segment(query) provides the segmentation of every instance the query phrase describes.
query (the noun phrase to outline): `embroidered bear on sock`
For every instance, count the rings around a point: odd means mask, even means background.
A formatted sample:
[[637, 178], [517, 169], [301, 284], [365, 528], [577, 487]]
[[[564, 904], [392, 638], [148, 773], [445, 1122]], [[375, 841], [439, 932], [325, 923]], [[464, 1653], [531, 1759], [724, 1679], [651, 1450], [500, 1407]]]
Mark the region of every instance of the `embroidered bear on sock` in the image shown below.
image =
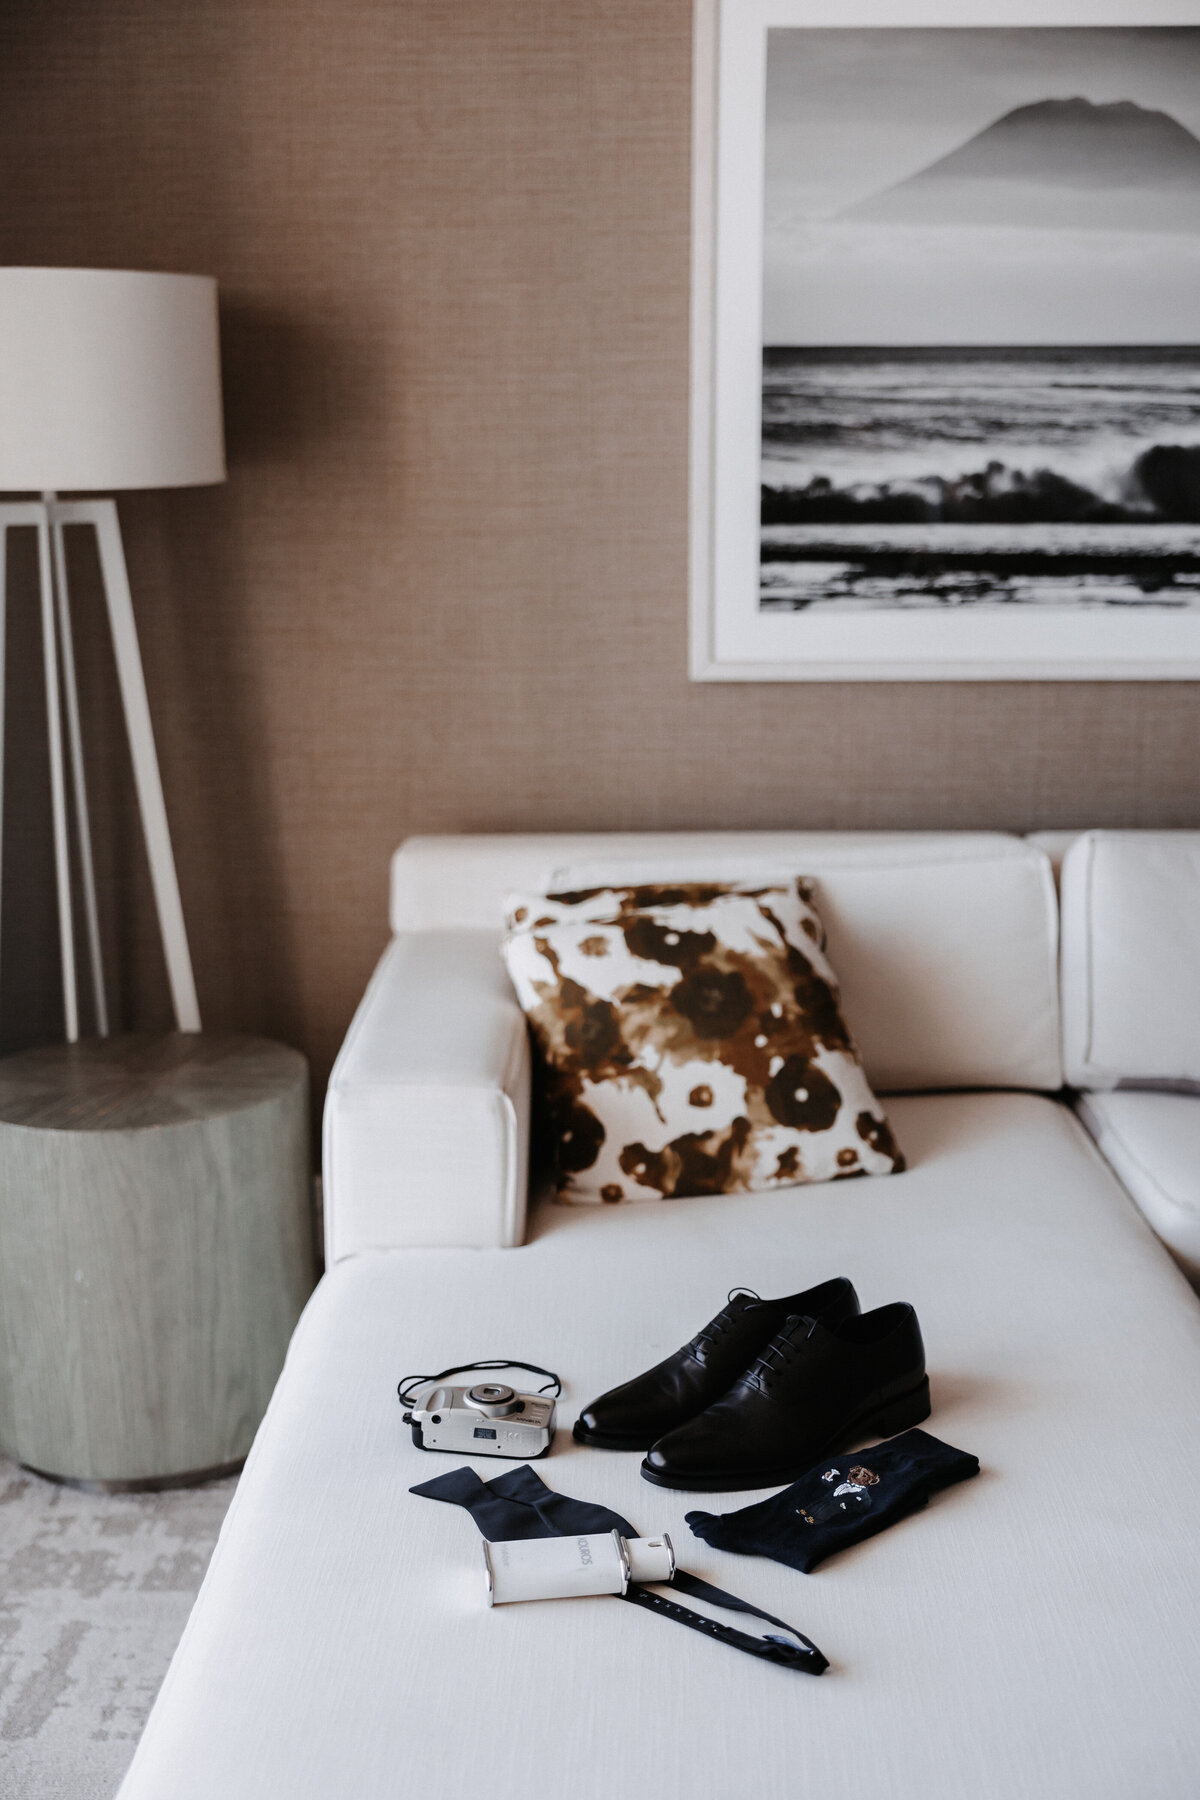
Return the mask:
[[[798, 1501], [795, 1510], [808, 1524], [813, 1525], [841, 1515], [849, 1515], [867, 1511], [871, 1505], [870, 1488], [879, 1484], [879, 1476], [863, 1465], [856, 1465], [850, 1469], [832, 1493], [815, 1502], [810, 1510]], [[840, 1479], [840, 1470], [831, 1467], [820, 1478], [826, 1484]]]

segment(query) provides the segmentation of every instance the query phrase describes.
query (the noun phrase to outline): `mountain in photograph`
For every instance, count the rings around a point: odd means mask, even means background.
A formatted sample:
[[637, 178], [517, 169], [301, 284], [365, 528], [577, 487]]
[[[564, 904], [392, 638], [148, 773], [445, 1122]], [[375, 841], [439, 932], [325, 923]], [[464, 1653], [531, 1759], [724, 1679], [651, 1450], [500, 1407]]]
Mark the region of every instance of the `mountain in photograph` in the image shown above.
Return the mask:
[[946, 155], [906, 179], [860, 201], [839, 215], [843, 219], [875, 224], [1200, 232], [1200, 140], [1169, 114], [1125, 100], [1101, 104], [1077, 97], [1045, 100], [1012, 109]]

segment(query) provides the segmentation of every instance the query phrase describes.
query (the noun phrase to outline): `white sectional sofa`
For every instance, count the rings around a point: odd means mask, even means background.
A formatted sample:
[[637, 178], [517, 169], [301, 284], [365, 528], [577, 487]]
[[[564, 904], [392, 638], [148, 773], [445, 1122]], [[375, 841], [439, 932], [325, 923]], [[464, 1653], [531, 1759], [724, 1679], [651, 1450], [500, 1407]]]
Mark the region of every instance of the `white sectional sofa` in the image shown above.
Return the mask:
[[[328, 1269], [299, 1326], [195, 1608], [124, 1786], [121, 1800], [455, 1800], [476, 1790], [508, 1800], [771, 1800], [864, 1791], [894, 1800], [1193, 1800], [1200, 1786], [1200, 1307], [1175, 1262], [1197, 1264], [1200, 1037], [1200, 834], [1084, 833], [1065, 850], [1061, 912], [1047, 848], [1000, 834], [775, 834], [416, 839], [397, 852], [392, 871], [392, 939], [348, 1035], [328, 1092], [325, 1146]], [[400, 1374], [498, 1354], [527, 1357], [563, 1373], [562, 1427], [595, 1395], [688, 1339], [736, 1283], [779, 1294], [838, 1273], [853, 1277], [866, 1307], [902, 1297], [916, 1304], [928, 1345], [935, 1434], [980, 1456], [983, 1474], [810, 1576], [698, 1544], [683, 1521], [695, 1499], [642, 1483], [636, 1456], [587, 1450], [563, 1430], [539, 1470], [552, 1488], [612, 1505], [645, 1531], [670, 1530], [684, 1566], [801, 1627], [832, 1660], [819, 1682], [762, 1663], [605, 1598], [486, 1610], [476, 1530], [463, 1512], [409, 1496], [409, 1486], [456, 1463], [415, 1449], [394, 1396]], [[505, 888], [656, 873], [663, 878], [794, 871], [814, 874], [847, 1015], [910, 1163], [903, 1175], [755, 1195], [614, 1208], [526, 1206], [530, 1078], [525, 1032], [496, 949]], [[754, 1496], [705, 1499], [721, 1511]]]

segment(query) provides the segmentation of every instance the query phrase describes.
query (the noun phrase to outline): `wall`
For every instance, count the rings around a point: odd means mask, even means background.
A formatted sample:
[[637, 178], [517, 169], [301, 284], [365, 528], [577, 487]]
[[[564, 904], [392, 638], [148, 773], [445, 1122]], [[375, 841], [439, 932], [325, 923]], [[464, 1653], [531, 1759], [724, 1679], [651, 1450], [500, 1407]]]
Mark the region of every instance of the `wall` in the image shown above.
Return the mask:
[[[231, 477], [225, 488], [127, 497], [122, 514], [205, 1022], [273, 1033], [302, 1045], [324, 1073], [385, 933], [385, 859], [406, 832], [571, 827], [755, 826], [908, 827], [1199, 824], [1200, 711], [1192, 685], [690, 686], [685, 677], [690, 0], [45, 0], [4, 10], [0, 43], [0, 260], [200, 270], [221, 280]], [[16, 549], [9, 739], [16, 790], [8, 816], [2, 1030], [9, 1045], [55, 1034], [57, 1019], [29, 556]], [[84, 549], [75, 556], [106, 927], [124, 1021], [153, 1025], [166, 1015], [92, 574]]]

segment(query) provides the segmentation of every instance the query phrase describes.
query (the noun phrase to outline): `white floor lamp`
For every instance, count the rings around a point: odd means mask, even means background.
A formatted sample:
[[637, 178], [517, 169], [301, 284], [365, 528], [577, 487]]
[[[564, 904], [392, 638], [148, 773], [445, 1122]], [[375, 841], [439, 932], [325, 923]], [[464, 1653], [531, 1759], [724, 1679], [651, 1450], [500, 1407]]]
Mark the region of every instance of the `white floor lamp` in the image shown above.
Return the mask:
[[80, 1034], [67, 786], [69, 764], [79, 878], [97, 1034], [108, 1035], [108, 1012], [102, 963], [63, 534], [66, 524], [90, 524], [97, 533], [100, 564], [142, 824], [178, 1031], [200, 1031], [197, 999], [165, 809], [116, 506], [112, 499], [59, 500], [60, 491], [91, 492], [210, 484], [225, 479], [215, 281], [208, 277], [120, 271], [0, 267], [0, 493], [40, 493], [41, 499], [0, 502], [0, 804], [2, 808], [7, 532], [20, 525], [36, 529], [57, 896], [66, 1037], [73, 1043]]

